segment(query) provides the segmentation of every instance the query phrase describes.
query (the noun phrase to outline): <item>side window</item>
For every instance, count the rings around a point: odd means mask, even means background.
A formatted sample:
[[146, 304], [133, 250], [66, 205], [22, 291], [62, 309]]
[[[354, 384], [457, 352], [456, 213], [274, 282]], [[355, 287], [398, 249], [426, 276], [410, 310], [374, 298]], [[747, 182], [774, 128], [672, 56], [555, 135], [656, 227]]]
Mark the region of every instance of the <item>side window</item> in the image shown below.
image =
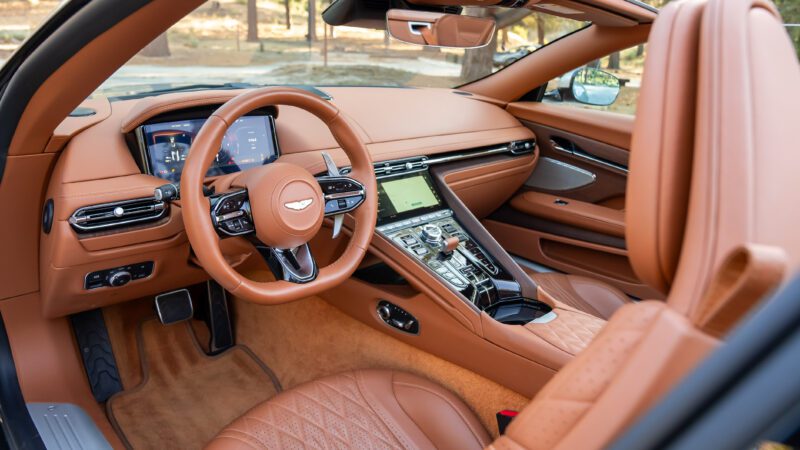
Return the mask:
[[587, 108], [631, 115], [635, 115], [636, 107], [646, 54], [646, 45], [644, 44], [605, 56], [587, 65], [568, 72], [548, 82], [543, 100], [544, 103], [556, 104], [568, 107]]

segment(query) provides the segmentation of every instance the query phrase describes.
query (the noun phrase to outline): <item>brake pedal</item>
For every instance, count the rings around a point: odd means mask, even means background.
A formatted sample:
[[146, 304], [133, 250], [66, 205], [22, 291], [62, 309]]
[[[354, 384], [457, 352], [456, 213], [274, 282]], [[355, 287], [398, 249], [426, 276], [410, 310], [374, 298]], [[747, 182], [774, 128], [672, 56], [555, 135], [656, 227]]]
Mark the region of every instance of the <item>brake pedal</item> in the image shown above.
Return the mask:
[[167, 325], [176, 323], [188, 320], [192, 318], [194, 312], [190, 293], [186, 288], [177, 290], [155, 296], [155, 306], [158, 317], [162, 324]]

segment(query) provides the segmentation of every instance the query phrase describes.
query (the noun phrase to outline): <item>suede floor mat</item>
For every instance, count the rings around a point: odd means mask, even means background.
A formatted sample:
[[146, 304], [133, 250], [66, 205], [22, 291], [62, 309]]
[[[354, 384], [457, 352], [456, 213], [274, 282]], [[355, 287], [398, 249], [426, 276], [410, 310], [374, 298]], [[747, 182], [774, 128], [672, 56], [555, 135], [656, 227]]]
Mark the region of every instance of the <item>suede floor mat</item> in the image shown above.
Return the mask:
[[112, 423], [128, 446], [137, 449], [163, 449], [167, 448], [200, 449], [228, 424], [256, 405], [274, 396], [281, 388], [273, 372], [246, 347], [238, 345], [217, 356], [209, 357], [201, 349], [187, 322], [166, 326], [155, 320], [147, 320], [140, 325], [137, 338], [142, 363], [143, 383], [133, 388], [116, 394], [107, 403], [108, 413]]

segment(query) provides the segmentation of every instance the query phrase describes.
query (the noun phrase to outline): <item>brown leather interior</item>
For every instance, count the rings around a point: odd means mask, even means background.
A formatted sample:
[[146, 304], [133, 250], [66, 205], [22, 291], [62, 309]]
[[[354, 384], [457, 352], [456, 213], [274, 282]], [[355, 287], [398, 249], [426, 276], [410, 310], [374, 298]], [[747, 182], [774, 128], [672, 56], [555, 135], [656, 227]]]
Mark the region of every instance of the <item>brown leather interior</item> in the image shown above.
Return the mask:
[[[685, 1], [668, 5], [661, 13], [654, 30], [648, 61], [672, 57], [672, 34], [699, 38], [698, 78], [685, 81], [714, 89], [698, 91], [698, 113], [687, 227], [678, 271], [666, 305], [652, 302], [635, 303], [619, 310], [588, 348], [554, 378], [512, 424], [507, 433], [494, 444], [498, 448], [602, 448], [716, 345], [716, 340], [699, 330], [709, 310], [727, 309], [726, 328], [739, 321], [752, 304], [735, 294], [742, 292], [731, 279], [732, 289], [715, 289], [713, 272], [726, 279], [732, 267], [740, 266], [738, 273], [747, 274], [748, 261], [763, 261], [762, 270], [772, 273], [763, 280], [777, 280], [785, 263], [789, 273], [797, 269], [800, 243], [787, 224], [797, 223], [796, 211], [758, 208], [773, 203], [769, 186], [797, 183], [790, 170], [777, 168], [797, 155], [754, 151], [756, 141], [763, 150], [760, 139], [791, 139], [785, 126], [779, 131], [782, 115], [798, 109], [797, 103], [778, 99], [782, 83], [800, 81], [800, 70], [790, 56], [792, 52], [772, 4], [748, 0]], [[762, 52], [743, 50], [751, 45], [771, 45], [788, 65], [767, 69], [756, 63]], [[762, 257], [730, 252], [739, 246], [758, 244], [778, 246], [787, 252], [785, 257], [773, 249], [759, 251]], [[663, 89], [664, 73], [646, 70], [644, 87], [657, 92]], [[710, 76], [724, 72], [737, 74], [725, 83], [707, 83]], [[750, 170], [763, 171], [764, 177], [735, 177], [734, 172]], [[743, 297], [756, 298], [764, 292], [758, 283]], [[546, 424], [547, 433], [529, 433], [531, 427]], [[682, 117], [652, 116], [652, 120], [668, 122]], [[588, 367], [603, 367], [600, 376], [589, 375]], [[725, 102], [752, 106], [739, 108], [725, 107]], [[721, 126], [738, 116], [737, 126]], [[763, 129], [753, 118], [764, 117]], [[725, 171], [724, 184], [718, 174]], [[729, 254], [728, 264], [721, 264]], [[746, 134], [755, 140], [742, 139]], [[749, 40], [734, 37], [751, 36]]]
[[578, 310], [586, 312], [596, 317], [607, 320], [611, 317], [616, 310], [631, 302], [630, 298], [623, 292], [606, 283], [601, 282], [594, 278], [556, 273], [538, 273], [530, 271], [532, 279], [536, 282], [538, 288], [551, 298]]
[[482, 449], [490, 442], [489, 436], [472, 413], [460, 399], [437, 384], [416, 376], [400, 372], [373, 370], [361, 370], [319, 379], [297, 387], [253, 409], [223, 430], [206, 448], [213, 449], [285, 448], [313, 443], [322, 447], [371, 447], [432, 449], [439, 448]]
[[[587, 348], [553, 378], [512, 423], [505, 434], [492, 444], [492, 448], [604, 448], [629, 424], [717, 345], [719, 341], [700, 330], [703, 315], [696, 312], [721, 308], [717, 294], [730, 299], [726, 290], [713, 289], [707, 295], [687, 295], [673, 288], [666, 303], [649, 301], [630, 304], [620, 309]], [[712, 122], [703, 128], [696, 142], [711, 144], [695, 150], [688, 227], [684, 249], [693, 244], [691, 263], [680, 265], [676, 286], [685, 278], [699, 284], [698, 273], [686, 273], [684, 267], [697, 268], [695, 255], [713, 255], [715, 250], [728, 250], [755, 238], [760, 243], [780, 244], [793, 255], [784, 259], [774, 252], [761, 252], [768, 268], [783, 267], [784, 263], [796, 270], [800, 256], [800, 242], [787, 226], [797, 213], [754, 211], [762, 215], [739, 216], [741, 209], [753, 214], [749, 208], [713, 210], [721, 215], [708, 220], [708, 205], [725, 205], [729, 195], [754, 200], [753, 208], [770, 200], [770, 189], [758, 182], [769, 178], [743, 177], [717, 189], [706, 189], [706, 183], [718, 181], [714, 175], [722, 168], [745, 167], [756, 161], [755, 173], [768, 168], [775, 169], [776, 159], [763, 154], [753, 155], [747, 151], [754, 141], [739, 139], [739, 145], [725, 158], [714, 157], [729, 134], [705, 134], [731, 118], [711, 91], [700, 95], [698, 123]], [[748, 31], [779, 47], [788, 57], [792, 51], [783, 34], [779, 42], [781, 24], [772, 6], [755, 0], [712, 0], [669, 4], [654, 28], [651, 50], [657, 58], [669, 57], [675, 50], [670, 38], [672, 34], [700, 37], [699, 83], [721, 68], [717, 65], [751, 61], [747, 52], [740, 52], [732, 41], [751, 46], [747, 39], [727, 40], [727, 32], [745, 36]], [[707, 224], [736, 222], [737, 216], [754, 218], [771, 234], [745, 233], [726, 233], [702, 243], [693, 239], [711, 228]], [[739, 74], [763, 65], [748, 65], [733, 76], [736, 88], [735, 102], [751, 94]], [[800, 73], [792, 58], [785, 58], [793, 65], [780, 68], [774, 78], [797, 81]], [[647, 90], [663, 88], [663, 73], [647, 71]], [[775, 131], [769, 127], [758, 129], [753, 121], [740, 123], [739, 133]], [[643, 116], [649, 120], [674, 122], [667, 107], [663, 115]], [[721, 268], [724, 274], [742, 258], [734, 254]], [[779, 83], [758, 83], [759, 88], [777, 94]], [[733, 296], [744, 309], [727, 310], [732, 314], [742, 313], [751, 304]], [[797, 103], [785, 102], [780, 114], [796, 109]], [[757, 285], [746, 297], [753, 298], [764, 293]], [[760, 69], [754, 79], [763, 82], [768, 69]], [[712, 273], [720, 268], [719, 263], [699, 274]], [[634, 161], [632, 169], [647, 167], [646, 163]], [[701, 223], [692, 222], [699, 213], [706, 220]], [[649, 100], [647, 107], [656, 107], [660, 100]], [[701, 284], [706, 287], [713, 281], [707, 276]], [[665, 195], [674, 195], [675, 189], [666, 189]], [[746, 103], [756, 108], [767, 103]], [[701, 27], [698, 18], [703, 12], [705, 16]], [[684, 83], [693, 84], [698, 81], [687, 79]], [[742, 114], [738, 108], [733, 120]], [[684, 252], [681, 260], [691, 257]], [[786, 183], [795, 179], [787, 176]]]
[[509, 199], [519, 188], [530, 175], [537, 163], [539, 153], [535, 152], [531, 155], [522, 157], [506, 158], [501, 157], [494, 160], [483, 160], [478, 163], [453, 168], [444, 175], [443, 180], [453, 191], [475, 217], [482, 219], [494, 211]]
[[[77, 234], [67, 219], [82, 206], [148, 196], [165, 181], [142, 173], [124, 137], [156, 115], [192, 106], [225, 104], [243, 91], [177, 93], [132, 100], [85, 100], [99, 113], [88, 118], [62, 118], [137, 50], [200, 3], [194, 0], [154, 0], [90, 43], [54, 73], [36, 93], [19, 122], [6, 164], [0, 198], [16, 217], [1, 224], [0, 242], [7, 256], [0, 259], [0, 306], [26, 402], [66, 402], [83, 407], [115, 449], [125, 446], [89, 387], [68, 315], [133, 300], [148, 303], [154, 294], [215, 278], [240, 299], [234, 301], [237, 336], [259, 359], [274, 361], [276, 375], [290, 390], [244, 414], [246, 408], [273, 395], [267, 384], [259, 397], [254, 377], [242, 381], [237, 375], [263, 375], [251, 359], [226, 354], [220, 370], [195, 378], [190, 372], [207, 363], [194, 345], [177, 364], [163, 346], [158, 370], [191, 367], [179, 375], [136, 373], [151, 352], [130, 343], [131, 328], [119, 316], [107, 322], [121, 326], [113, 336], [123, 367], [125, 388], [150, 383], [163, 391], [177, 378], [203, 384], [224, 376], [233, 395], [252, 395], [227, 404], [223, 415], [208, 414], [200, 432], [183, 431], [200, 446], [232, 417], [245, 414], [211, 443], [213, 447], [282, 446], [305, 440], [333, 446], [390, 446], [444, 448], [603, 448], [702, 360], [757, 302], [800, 266], [799, 210], [781, 203], [797, 184], [792, 120], [800, 115], [800, 102], [784, 88], [800, 86], [800, 72], [774, 7], [764, 0], [687, 0], [667, 5], [653, 27], [637, 119], [520, 101], [522, 94], [581, 64], [645, 40], [653, 15], [629, 2], [553, 0], [553, 4], [577, 8], [596, 23], [532, 54], [494, 75], [459, 88], [472, 97], [444, 89], [325, 87], [332, 104], [303, 93], [293, 106], [280, 107], [276, 125], [282, 154], [275, 167], [289, 167], [307, 181], [324, 170], [323, 150], [375, 193], [372, 162], [485, 147], [536, 138], [535, 126], [562, 130], [607, 145], [611, 161], [630, 148], [630, 190], [599, 200], [584, 198], [556, 206], [557, 195], [522, 188], [544, 156], [541, 147], [528, 156], [494, 156], [432, 172], [452, 190], [443, 192], [470, 228], [486, 224], [485, 247], [508, 251], [581, 276], [535, 273], [530, 280], [504, 251], [501, 260], [519, 280], [522, 294], [552, 306], [555, 319], [521, 326], [502, 324], [463, 299], [438, 277], [374, 231], [376, 209], [374, 198], [346, 220], [343, 236], [334, 240], [318, 209], [299, 219], [280, 217], [289, 230], [273, 242], [291, 245], [310, 239], [319, 262], [335, 262], [316, 287], [291, 292], [275, 282], [250, 244], [237, 238], [220, 241], [208, 225], [208, 202], [199, 189], [204, 182], [223, 189], [236, 185], [236, 175], [205, 180], [203, 163], [185, 171], [185, 195], [160, 222], [110, 232]], [[144, 261], [155, 261], [154, 276], [114, 289], [84, 290], [82, 281], [88, 272]], [[598, 243], [492, 220], [510, 199], [510, 208], [535, 218], [560, 222], [612, 239]], [[209, 120], [206, 128], [216, 135], [195, 148], [208, 164], [228, 122], [256, 105], [240, 98]], [[399, 332], [375, 316], [379, 300], [389, 300], [413, 314], [423, 325], [418, 336]], [[350, 276], [359, 267], [385, 264], [406, 281], [399, 284], [383, 284]], [[534, 398], [494, 444], [493, 413], [502, 408], [519, 408]], [[47, 198], [55, 202], [55, 221], [49, 234], [41, 231], [41, 207]], [[261, 306], [242, 301], [283, 301], [313, 294], [319, 295], [281, 306]], [[187, 383], [180, 412], [196, 410]], [[651, 299], [668, 293], [667, 301], [630, 302], [625, 293]], [[317, 118], [306, 110], [309, 104], [325, 105]], [[242, 284], [241, 272], [267, 285]], [[150, 336], [151, 348], [175, 342]], [[157, 408], [173, 407], [168, 398], [160, 398]], [[300, 436], [284, 433], [290, 427], [303, 428]], [[151, 431], [139, 423], [135, 435]]]
[[402, 9], [392, 9], [387, 12], [387, 31], [394, 38], [403, 42], [421, 45], [462, 48], [469, 48], [480, 47], [488, 44], [495, 29], [494, 19], [461, 15]]
[[633, 225], [627, 230], [626, 238], [633, 267], [640, 279], [662, 293], [668, 293], [677, 266], [684, 232], [691, 170], [694, 133], [695, 104], [698, 67], [698, 37], [702, 6], [697, 2], [681, 3], [678, 14], [684, 17], [685, 31], [678, 34], [662, 27], [652, 33], [651, 40], [675, 49], [669, 52], [655, 52], [648, 56], [645, 66], [648, 76], [643, 80], [632, 143], [630, 165], [641, 170], [631, 170], [626, 197], [627, 221]]
[[564, 199], [553, 195], [530, 191], [514, 197], [511, 203], [512, 207], [524, 213], [558, 221], [606, 234], [621, 237], [625, 235], [625, 229], [624, 212], [585, 202]]

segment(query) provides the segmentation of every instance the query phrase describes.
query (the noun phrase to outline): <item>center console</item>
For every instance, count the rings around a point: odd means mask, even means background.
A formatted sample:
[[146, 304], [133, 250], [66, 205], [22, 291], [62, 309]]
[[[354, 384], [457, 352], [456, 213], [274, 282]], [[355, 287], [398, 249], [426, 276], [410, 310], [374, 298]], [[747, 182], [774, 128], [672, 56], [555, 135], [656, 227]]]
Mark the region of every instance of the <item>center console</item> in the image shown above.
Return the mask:
[[499, 320], [501, 316], [511, 321], [525, 322], [539, 318], [550, 311], [546, 304], [522, 298], [520, 286], [509, 273], [464, 227], [441, 195], [429, 172], [427, 161], [423, 158], [409, 160], [394, 161], [375, 168], [378, 181], [378, 215], [377, 232], [436, 275], [446, 286], [462, 295], [479, 310], [485, 311]]

